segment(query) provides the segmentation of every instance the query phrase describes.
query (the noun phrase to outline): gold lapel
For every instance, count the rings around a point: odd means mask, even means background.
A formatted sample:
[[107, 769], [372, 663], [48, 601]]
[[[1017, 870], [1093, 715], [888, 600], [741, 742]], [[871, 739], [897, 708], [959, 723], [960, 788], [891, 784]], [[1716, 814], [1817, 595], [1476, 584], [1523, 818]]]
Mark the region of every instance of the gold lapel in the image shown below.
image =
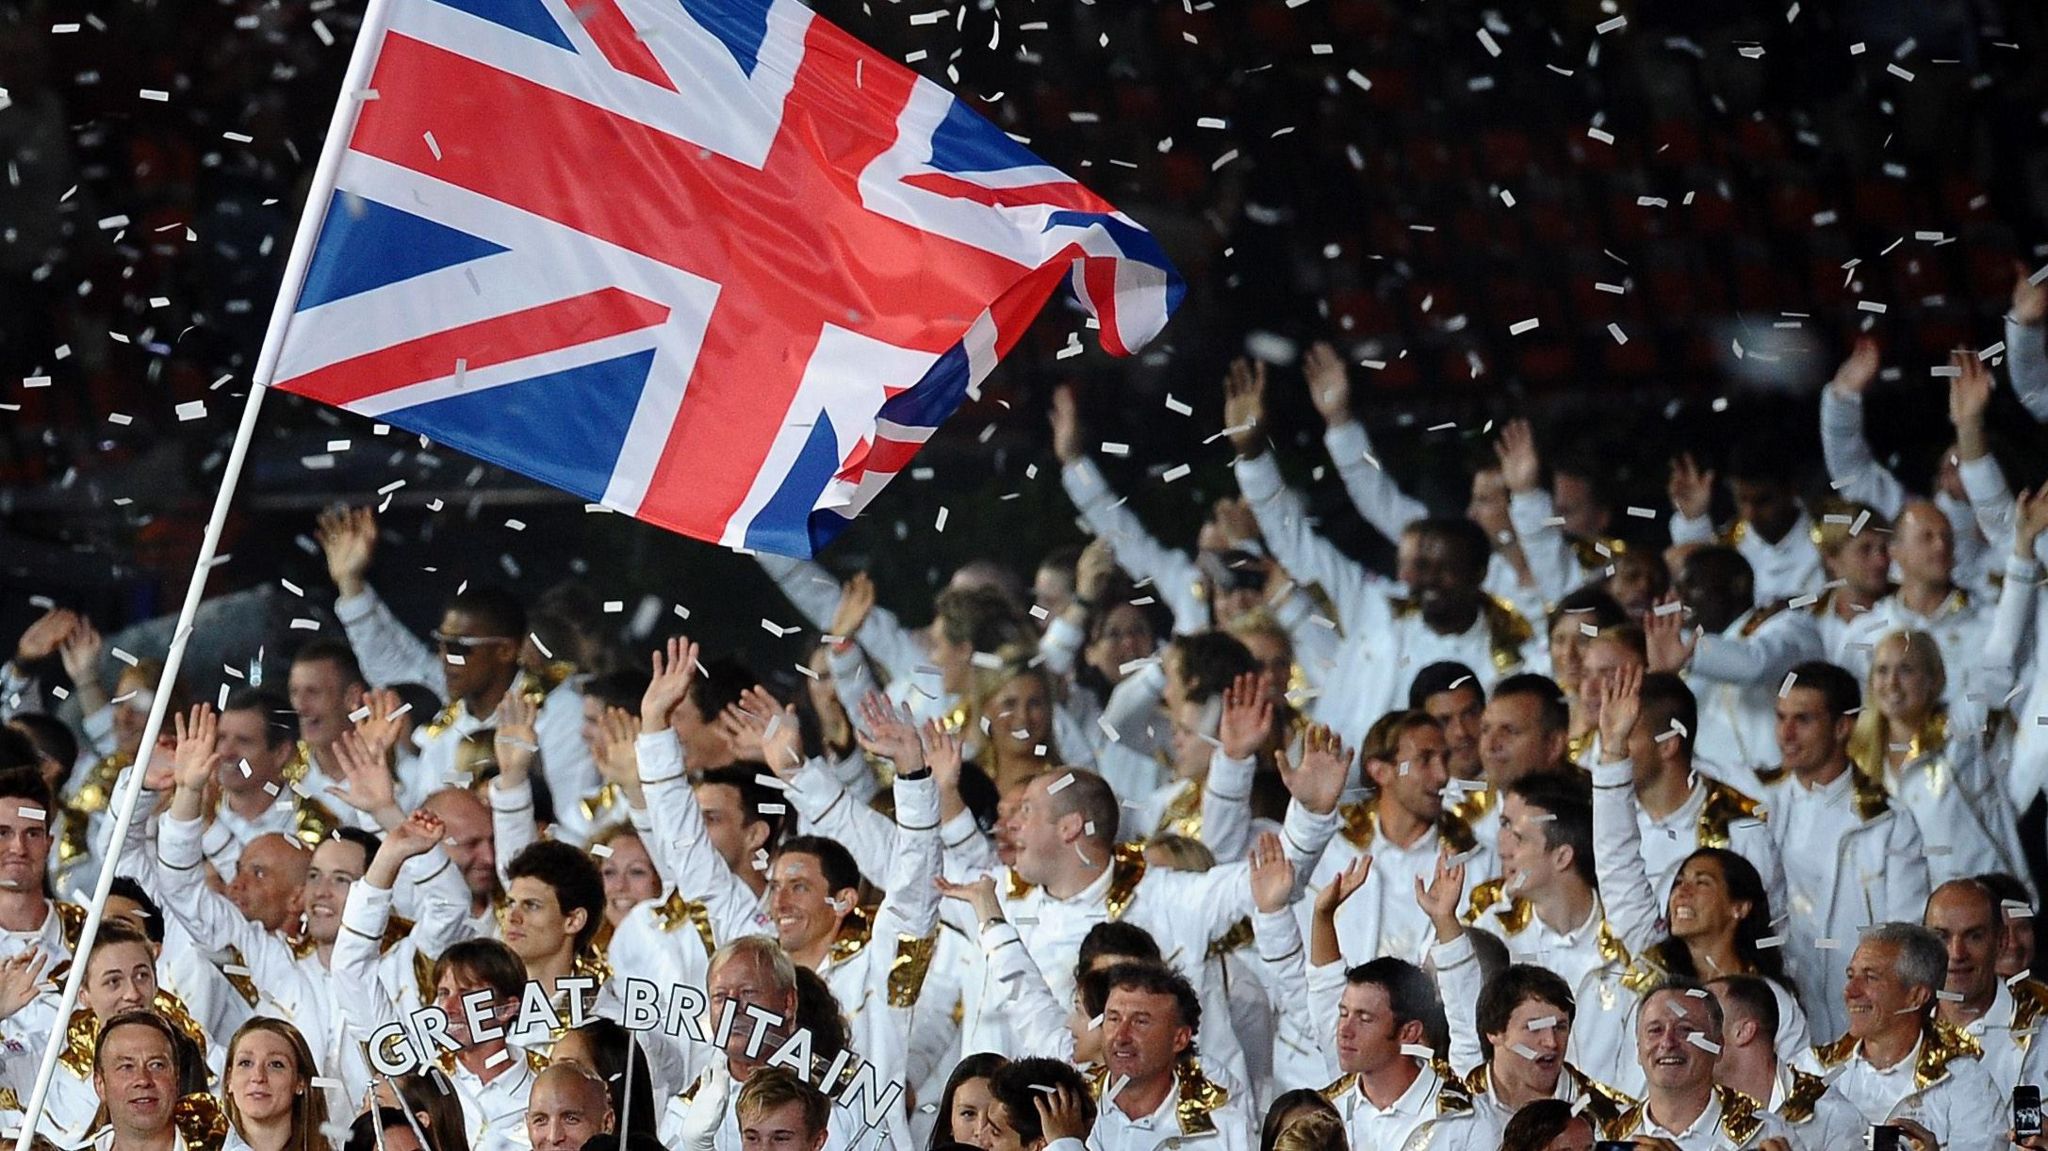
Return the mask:
[[1739, 1147], [1748, 1142], [1763, 1126], [1760, 1104], [1748, 1095], [1725, 1086], [1717, 1085], [1714, 1090], [1721, 1104], [1722, 1112], [1719, 1128], [1735, 1147]]
[[909, 1008], [915, 1005], [920, 995], [935, 953], [937, 936], [935, 932], [922, 938], [898, 934], [896, 953], [892, 959], [886, 982], [888, 998], [891, 1007]]
[[1203, 821], [1202, 814], [1205, 786], [1202, 780], [1193, 780], [1173, 799], [1162, 814], [1158, 829], [1160, 835], [1177, 835], [1192, 839], [1200, 839]]
[[1229, 1097], [1228, 1091], [1203, 1075], [1198, 1060], [1192, 1057], [1182, 1058], [1176, 1070], [1178, 1093], [1176, 1112], [1184, 1135], [1207, 1134], [1217, 1130], [1211, 1112], [1225, 1104]]
[[1791, 1075], [1792, 1085], [1778, 1111], [1779, 1115], [1789, 1123], [1802, 1124], [1810, 1120], [1814, 1115], [1818, 1100], [1825, 1094], [1828, 1084], [1826, 1080], [1788, 1066]]
[[1341, 806], [1339, 810], [1340, 823], [1339, 830], [1347, 842], [1361, 851], [1369, 849], [1375, 836], [1376, 828], [1376, 808], [1371, 799]]
[[1135, 896], [1147, 868], [1142, 844], [1124, 843], [1113, 849], [1111, 864], [1112, 879], [1105, 900], [1109, 920], [1120, 920], [1126, 912]]
[[707, 956], [716, 952], [715, 934], [707, 908], [703, 903], [685, 899], [678, 890], [671, 892], [668, 898], [652, 912], [657, 928], [666, 933], [673, 933], [687, 923], [694, 926], [705, 947]]
[[1706, 793], [1696, 822], [1696, 834], [1700, 846], [1724, 849], [1729, 848], [1731, 823], [1743, 819], [1761, 819], [1758, 801], [1712, 778], [1700, 776]]
[[828, 952], [828, 962], [836, 964], [849, 960], [866, 947], [871, 940], [873, 927], [870, 913], [866, 908], [856, 907], [848, 913], [842, 922]]

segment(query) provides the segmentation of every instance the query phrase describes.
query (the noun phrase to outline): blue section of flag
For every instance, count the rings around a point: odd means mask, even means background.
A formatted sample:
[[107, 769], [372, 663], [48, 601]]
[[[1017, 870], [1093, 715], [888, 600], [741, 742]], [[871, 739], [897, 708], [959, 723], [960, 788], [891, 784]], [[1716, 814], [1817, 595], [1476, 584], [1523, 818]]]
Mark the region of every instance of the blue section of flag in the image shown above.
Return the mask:
[[955, 97], [945, 118], [932, 133], [932, 167], [947, 173], [995, 172], [1015, 168], [1044, 167], [1046, 162], [1012, 139], [992, 123]]
[[878, 419], [909, 427], [937, 427], [955, 411], [964, 398], [970, 383], [970, 365], [963, 345], [958, 342], [931, 366], [916, 385], [888, 400], [878, 412]]
[[390, 422], [593, 501], [602, 498], [610, 482], [656, 354], [648, 350], [402, 409], [385, 416]]
[[724, 44], [746, 74], [751, 77], [757, 65], [760, 51], [767, 35], [768, 18], [772, 0], [680, 0], [681, 6], [690, 17]]
[[836, 432], [827, 413], [820, 411], [804, 446], [775, 493], [755, 515], [745, 537], [746, 548], [784, 555], [811, 555], [807, 521], [818, 498], [839, 469], [840, 464]]
[[503, 247], [443, 225], [363, 197], [337, 192], [332, 198], [320, 232], [318, 244], [295, 310], [300, 311], [461, 263], [506, 251]]
[[541, 0], [437, 0], [441, 3], [571, 52], [577, 51]]
[[1171, 313], [1186, 295], [1186, 283], [1178, 276], [1170, 259], [1150, 232], [1107, 213], [1094, 213], [1071, 210], [1057, 210], [1048, 214], [1043, 230], [1048, 231], [1056, 227], [1099, 228], [1110, 235], [1124, 257], [1156, 267], [1167, 273], [1167, 311]]

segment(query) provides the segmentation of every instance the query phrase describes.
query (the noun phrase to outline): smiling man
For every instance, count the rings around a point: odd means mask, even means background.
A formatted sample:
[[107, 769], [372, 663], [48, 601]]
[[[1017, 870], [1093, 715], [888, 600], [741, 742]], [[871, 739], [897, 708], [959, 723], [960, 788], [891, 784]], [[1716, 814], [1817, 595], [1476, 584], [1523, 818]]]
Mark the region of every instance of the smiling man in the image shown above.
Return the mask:
[[289, 703], [274, 693], [248, 687], [230, 694], [216, 721], [221, 769], [218, 775], [220, 798], [202, 840], [207, 861], [224, 877], [231, 877], [246, 845], [266, 834], [287, 835], [310, 847], [319, 843], [342, 822], [325, 804], [294, 791], [287, 773], [299, 755], [297, 718]]
[[107, 1126], [90, 1142], [95, 1151], [192, 1151], [219, 1147], [227, 1124], [210, 1096], [196, 1096], [190, 1106], [180, 1108], [180, 1066], [175, 1034], [168, 1023], [149, 1011], [129, 1011], [107, 1020], [100, 1028], [92, 1068], [92, 1085], [105, 1111]]
[[1782, 1119], [1763, 1110], [1757, 1100], [1714, 1082], [1723, 1034], [1723, 1014], [1719, 1003], [1705, 988], [1690, 980], [1669, 980], [1645, 996], [1636, 1021], [1636, 1049], [1649, 1090], [1643, 1103], [1623, 1115], [1620, 1138], [1662, 1139], [1685, 1151], [1735, 1151], [1754, 1147], [1766, 1151], [1792, 1151], [1791, 1131]]
[[1892, 922], [1869, 927], [1848, 963], [1844, 996], [1849, 1031], [1839, 1040], [1813, 1049], [1811, 1070], [1828, 1074], [1832, 1085], [1870, 1124], [1911, 1122], [1927, 1130], [1942, 1151], [1987, 1151], [2005, 1146], [2003, 1135], [2009, 1116], [2003, 1097], [1980, 1062], [1977, 1042], [1935, 1018], [1936, 993], [1946, 981], [1947, 955], [1938, 935], [1916, 924]]
[[1152, 1151], [1197, 1139], [1218, 1151], [1248, 1151], [1257, 1144], [1256, 1131], [1249, 1100], [1210, 1081], [1202, 1072], [1194, 1049], [1203, 1011], [1191, 984], [1168, 967], [1128, 963], [1111, 969], [1107, 976], [1108, 992], [1102, 1023], [1107, 1077], [1097, 1079], [1099, 1111], [1090, 1145], [1104, 1151]]
[[1984, 1050], [1983, 1066], [2001, 1092], [2009, 1093], [2016, 1084], [2048, 1084], [2048, 1057], [2037, 1033], [2048, 1007], [2048, 987], [2030, 977], [2009, 982], [1999, 976], [1995, 962], [2003, 933], [1998, 899], [1987, 886], [1974, 879], [1956, 879], [1942, 885], [1931, 894], [1923, 921], [1947, 949], [1946, 995], [1937, 997], [1936, 1019], [1973, 1037]]
[[526, 1112], [527, 1137], [533, 1151], [579, 1151], [592, 1137], [612, 1132], [616, 1121], [606, 1083], [593, 1071], [576, 1062], [555, 1062], [540, 1073], [531, 1087]]
[[1432, 1132], [1428, 1147], [1495, 1147], [1500, 1133], [1489, 1116], [1476, 1113], [1463, 1086], [1440, 1075], [1434, 1066], [1425, 1021], [1438, 1010], [1429, 978], [1413, 964], [1394, 958], [1379, 958], [1348, 970], [1337, 1008], [1335, 1044], [1341, 1078], [1322, 1090], [1343, 1118], [1353, 1151], [1408, 1146], [1411, 1135], [1428, 1126]]

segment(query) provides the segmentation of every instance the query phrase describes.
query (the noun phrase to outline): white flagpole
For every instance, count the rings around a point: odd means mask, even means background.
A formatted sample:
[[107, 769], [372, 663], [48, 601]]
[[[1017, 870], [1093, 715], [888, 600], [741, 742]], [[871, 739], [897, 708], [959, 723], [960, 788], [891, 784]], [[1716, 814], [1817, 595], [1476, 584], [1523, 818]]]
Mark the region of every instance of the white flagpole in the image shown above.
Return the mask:
[[79, 994], [116, 868], [158, 740], [187, 645], [233, 497], [248, 454], [266, 390], [273, 377], [286, 328], [300, 292], [349, 137], [352, 132], [375, 57], [389, 0], [370, 0], [315, 172], [237, 429], [151, 707], [128, 785], [115, 797], [116, 820], [59, 1001], [56, 1016], [15, 1143], [15, 1151], [29, 1151]]

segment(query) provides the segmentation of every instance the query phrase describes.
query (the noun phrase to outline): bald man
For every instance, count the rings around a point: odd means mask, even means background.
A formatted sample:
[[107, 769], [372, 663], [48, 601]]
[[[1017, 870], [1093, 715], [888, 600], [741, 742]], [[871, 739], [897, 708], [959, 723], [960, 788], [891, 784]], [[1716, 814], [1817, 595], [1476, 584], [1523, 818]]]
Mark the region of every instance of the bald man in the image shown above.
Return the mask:
[[[596, 1073], [577, 1062], [564, 1061], [552, 1064], [538, 1075], [530, 1092], [526, 1114], [526, 1130], [533, 1151], [578, 1151], [591, 1137], [613, 1132], [616, 1120], [607, 1086]], [[657, 1118], [649, 1115], [645, 1120], [651, 1125]]]
[[1948, 954], [1947, 978], [1935, 1008], [1938, 1019], [1974, 1037], [1984, 1050], [1982, 1065], [2002, 1092], [2009, 1093], [2016, 1083], [2048, 1084], [2048, 1057], [2037, 1034], [2048, 1011], [2048, 986], [2029, 977], [2010, 984], [1997, 975], [1996, 960], [2003, 933], [1999, 901], [1989, 888], [1974, 879], [1957, 879], [1936, 888], [1929, 899], [1923, 921], [1943, 942]]
[[243, 848], [233, 879], [226, 884], [225, 893], [245, 917], [269, 930], [295, 930], [301, 909], [301, 897], [313, 853], [282, 833], [267, 833], [252, 840]]
[[1890, 552], [1899, 574], [1899, 587], [1842, 631], [1840, 648], [1829, 657], [1867, 682], [1875, 642], [1892, 631], [1921, 630], [1933, 635], [1946, 668], [1946, 697], [1950, 702], [1972, 697], [1987, 700], [2002, 699], [2011, 688], [2011, 669], [1987, 669], [1982, 666], [1994, 616], [1995, 600], [1959, 586], [1954, 580], [1955, 542], [1953, 525], [1938, 507], [1923, 500], [1908, 503], [1898, 516], [1890, 542]]
[[432, 793], [421, 806], [441, 819], [446, 829], [443, 847], [460, 871], [471, 896], [469, 928], [473, 935], [497, 939], [499, 931], [495, 909], [502, 893], [495, 850], [491, 812], [483, 800], [465, 788], [449, 787]]

